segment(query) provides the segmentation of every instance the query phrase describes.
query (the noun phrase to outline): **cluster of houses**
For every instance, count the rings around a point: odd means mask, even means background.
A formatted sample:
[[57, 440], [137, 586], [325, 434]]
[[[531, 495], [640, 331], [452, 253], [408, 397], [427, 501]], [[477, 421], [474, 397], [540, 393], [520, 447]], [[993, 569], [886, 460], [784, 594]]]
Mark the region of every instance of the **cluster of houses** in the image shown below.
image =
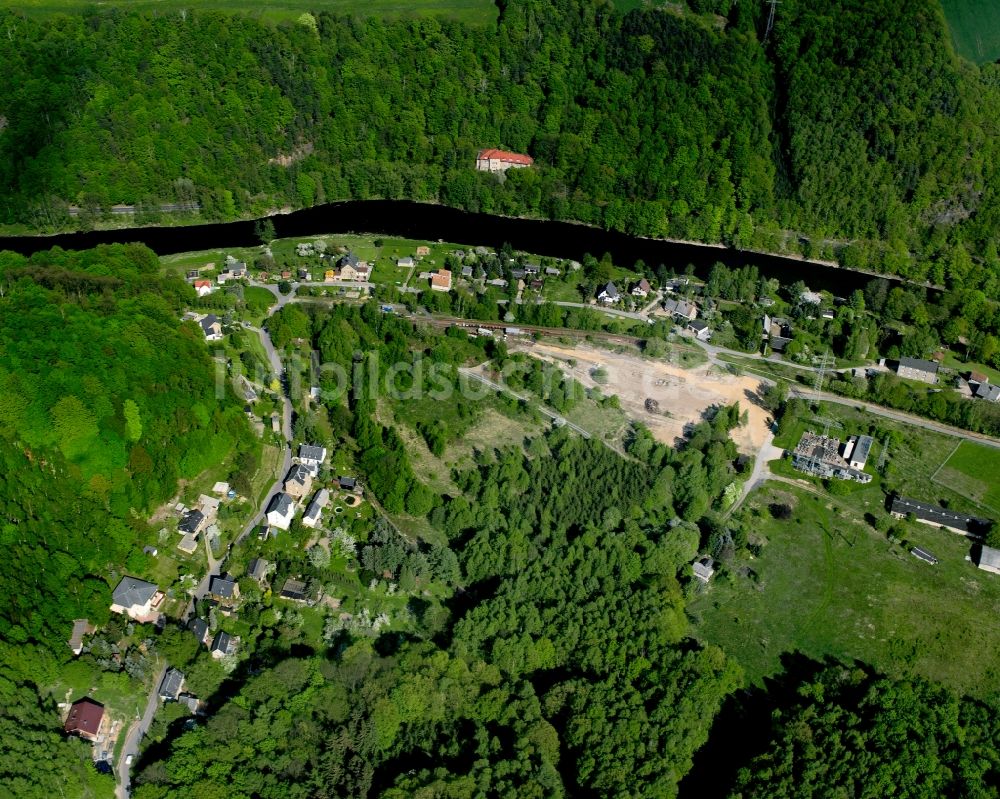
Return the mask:
[[176, 510], [181, 514], [177, 530], [182, 537], [176, 548], [190, 556], [196, 549], [200, 535], [205, 532], [210, 544], [217, 548], [220, 532], [216, 522], [219, 507], [223, 499], [232, 499], [237, 495], [226, 482], [217, 482], [213, 487], [213, 492], [216, 496], [201, 495], [195, 507], [189, 508], [181, 503], [176, 506]]
[[[285, 478], [282, 491], [276, 494], [268, 505], [265, 516], [269, 528], [280, 530], [288, 530], [295, 515], [297, 507], [304, 504], [305, 508], [302, 520], [304, 526], [315, 528], [320, 524], [323, 512], [330, 501], [330, 492], [324, 486], [313, 492], [313, 482], [327, 456], [326, 448], [316, 445], [302, 444], [299, 449], [298, 455]], [[341, 475], [337, 480], [338, 488], [357, 494], [361, 494], [361, 487], [355, 478]], [[311, 493], [311, 500], [306, 501]]]
[[[896, 372], [898, 376], [906, 379], [918, 381], [932, 385], [938, 384], [940, 379], [940, 366], [938, 361], [906, 357], [901, 357], [896, 363]], [[974, 399], [990, 402], [1000, 402], [1000, 386], [993, 384], [988, 376], [976, 371], [971, 371], [964, 376], [965, 384], [960, 383], [960, 388], [968, 387], [967, 395]]]
[[838, 438], [806, 431], [802, 436], [792, 453], [792, 465], [800, 471], [826, 479], [833, 478], [868, 484], [873, 476], [864, 470], [873, 445], [873, 440], [869, 435], [851, 436], [843, 446]]

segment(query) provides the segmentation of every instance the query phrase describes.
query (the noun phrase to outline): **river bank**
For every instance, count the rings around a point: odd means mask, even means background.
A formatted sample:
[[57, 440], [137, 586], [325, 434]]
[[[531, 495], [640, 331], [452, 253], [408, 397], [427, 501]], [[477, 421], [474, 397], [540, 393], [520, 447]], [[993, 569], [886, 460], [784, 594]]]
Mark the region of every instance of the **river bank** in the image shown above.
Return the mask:
[[[877, 277], [900, 283], [900, 278], [868, 271], [848, 269], [830, 261], [808, 260], [798, 255], [780, 255], [679, 240], [645, 238], [571, 222], [507, 217], [468, 212], [441, 205], [399, 200], [343, 201], [265, 217], [273, 224], [277, 238], [325, 234], [368, 233], [498, 247], [507, 242], [515, 249], [539, 255], [580, 260], [586, 255], [600, 256], [608, 252], [616, 263], [631, 265], [640, 260], [651, 266], [662, 264], [676, 272], [692, 267], [697, 275], [705, 278], [713, 265], [720, 262], [731, 268], [755, 265], [763, 276], [786, 283], [804, 280], [813, 290], [828, 290], [842, 297]], [[57, 246], [66, 249], [87, 249], [101, 244], [141, 242], [161, 256], [213, 248], [255, 246], [258, 242], [259, 219], [197, 225], [140, 227], [38, 236], [0, 237], [0, 248], [28, 255]]]

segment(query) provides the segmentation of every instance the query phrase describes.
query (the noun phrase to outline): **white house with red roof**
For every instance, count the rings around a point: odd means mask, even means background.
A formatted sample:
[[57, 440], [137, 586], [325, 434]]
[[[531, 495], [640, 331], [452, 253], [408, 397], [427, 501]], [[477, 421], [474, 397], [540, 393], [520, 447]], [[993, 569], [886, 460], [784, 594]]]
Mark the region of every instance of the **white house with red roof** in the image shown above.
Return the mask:
[[533, 158], [524, 154], [515, 153], [493, 148], [480, 150], [477, 155], [476, 166], [478, 171], [503, 172], [510, 168], [517, 168], [530, 167], [533, 163]]

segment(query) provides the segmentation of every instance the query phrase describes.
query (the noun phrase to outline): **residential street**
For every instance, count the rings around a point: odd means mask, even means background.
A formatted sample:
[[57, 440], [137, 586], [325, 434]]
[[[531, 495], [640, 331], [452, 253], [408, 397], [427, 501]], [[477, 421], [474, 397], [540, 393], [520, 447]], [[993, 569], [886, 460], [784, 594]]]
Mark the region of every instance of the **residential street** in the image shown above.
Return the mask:
[[158, 690], [167, 668], [167, 664], [163, 664], [156, 674], [147, 698], [147, 703], [141, 718], [135, 721], [129, 728], [120, 752], [116, 775], [117, 782], [116, 789], [116, 796], [120, 799], [126, 799], [130, 794], [130, 766], [127, 762], [129, 755], [137, 756], [141, 739], [148, 729], [151, 723], [159, 703]]

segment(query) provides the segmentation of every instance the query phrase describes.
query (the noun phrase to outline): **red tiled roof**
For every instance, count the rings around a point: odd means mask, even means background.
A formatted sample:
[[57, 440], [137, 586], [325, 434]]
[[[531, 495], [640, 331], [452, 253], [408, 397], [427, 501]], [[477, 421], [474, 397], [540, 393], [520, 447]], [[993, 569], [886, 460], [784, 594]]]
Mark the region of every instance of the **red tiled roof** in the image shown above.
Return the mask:
[[85, 698], [73, 703], [63, 729], [68, 733], [79, 733], [92, 736], [96, 736], [100, 727], [104, 712], [104, 706], [89, 698]]
[[441, 269], [431, 276], [431, 284], [444, 287], [450, 287], [451, 283], [451, 272], [448, 270]]
[[533, 158], [524, 154], [520, 154], [493, 148], [481, 150], [478, 155], [478, 160], [489, 159], [494, 159], [517, 164], [529, 165], [533, 164]]
[[212, 286], [212, 282], [209, 280], [196, 280], [193, 285], [197, 288], [198, 287]]

